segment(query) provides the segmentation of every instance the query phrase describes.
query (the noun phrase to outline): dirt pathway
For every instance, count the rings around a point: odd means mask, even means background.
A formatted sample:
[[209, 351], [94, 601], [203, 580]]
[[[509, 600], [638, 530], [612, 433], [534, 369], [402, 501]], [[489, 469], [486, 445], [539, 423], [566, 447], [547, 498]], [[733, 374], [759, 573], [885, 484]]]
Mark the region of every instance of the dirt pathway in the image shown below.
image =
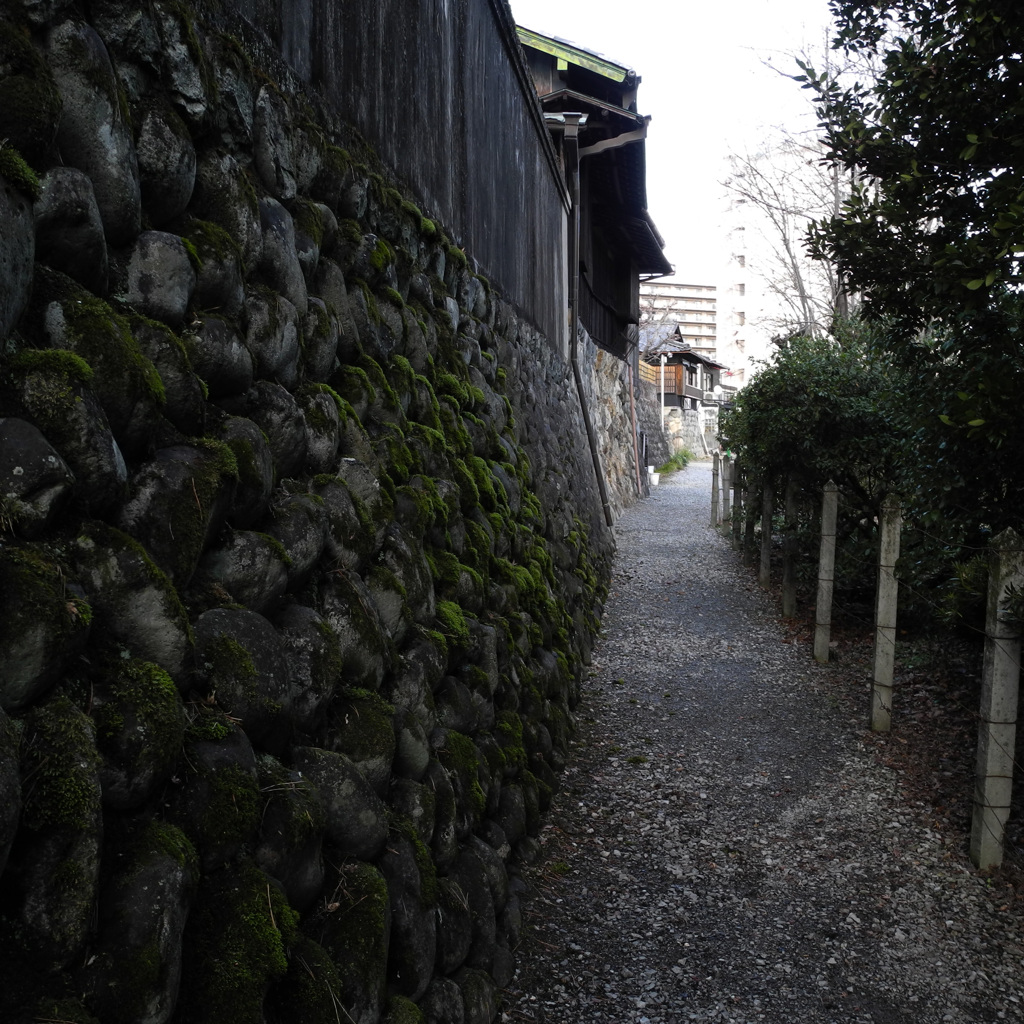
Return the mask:
[[936, 829], [934, 808], [905, 798], [898, 771], [882, 763], [860, 717], [830, 692], [828, 670], [815, 666], [804, 646], [787, 641], [775, 608], [726, 543], [709, 526], [710, 464], [697, 463], [658, 486], [650, 498], [624, 515], [617, 527], [619, 551], [604, 627], [579, 715], [581, 727], [575, 755], [542, 836], [543, 859], [526, 874], [526, 924], [518, 974], [506, 996], [501, 1020], [509, 1022], [661, 1024], [689, 1021], [915, 1024], [1024, 1021], [1024, 967], [1019, 906], [1005, 907], [1002, 894], [971, 870], [961, 829]]

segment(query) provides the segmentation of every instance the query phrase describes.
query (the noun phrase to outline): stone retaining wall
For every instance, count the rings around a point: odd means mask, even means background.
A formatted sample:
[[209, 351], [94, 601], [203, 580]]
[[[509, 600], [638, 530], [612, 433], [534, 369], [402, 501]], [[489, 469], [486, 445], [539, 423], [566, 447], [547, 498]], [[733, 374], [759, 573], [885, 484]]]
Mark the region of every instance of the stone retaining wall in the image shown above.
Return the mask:
[[670, 436], [662, 424], [662, 412], [660, 392], [656, 386], [641, 380], [638, 390], [638, 419], [641, 429], [646, 435], [648, 448], [647, 465], [652, 465], [656, 468], [666, 462], [677, 448], [670, 442]]
[[182, 3], [91, 2], [89, 21], [68, 0], [14, 0], [0, 33], [0, 333], [0, 1020], [118, 1024], [489, 1023], [521, 930], [516, 864], [536, 854], [535, 831], [564, 764], [580, 678], [598, 622], [611, 556], [570, 371], [554, 348], [473, 268], [474, 264], [371, 160], [333, 146], [341, 128], [261, 67], [238, 40], [197, 22]]
[[699, 410], [674, 407], [668, 410], [666, 414], [665, 432], [673, 453], [686, 448], [696, 456], [704, 456], [706, 440], [704, 436], [702, 414]]

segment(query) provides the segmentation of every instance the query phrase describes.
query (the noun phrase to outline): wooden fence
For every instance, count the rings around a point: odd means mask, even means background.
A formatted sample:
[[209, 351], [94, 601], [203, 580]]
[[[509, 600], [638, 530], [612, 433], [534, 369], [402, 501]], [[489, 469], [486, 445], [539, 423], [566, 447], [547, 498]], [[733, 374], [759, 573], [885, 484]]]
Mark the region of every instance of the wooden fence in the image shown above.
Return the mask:
[[[975, 866], [986, 871], [1002, 864], [1005, 828], [1010, 811], [1015, 761], [1016, 727], [1022, 646], [1022, 623], [1010, 612], [1011, 599], [1024, 590], [1024, 540], [1010, 528], [989, 542], [990, 562], [981, 689], [970, 854]], [[898, 498], [891, 494], [882, 505], [879, 523], [873, 676], [870, 686], [870, 726], [873, 731], [889, 732], [894, 718], [893, 688], [898, 584], [896, 569], [900, 548], [901, 510]], [[761, 529], [759, 583], [767, 589], [771, 583], [771, 555], [776, 501], [769, 485], [756, 496], [747, 488], [745, 468], [715, 453], [713, 467], [712, 524], [737, 547], [743, 546], [750, 562], [755, 520], [759, 517]], [[818, 587], [815, 611], [814, 658], [824, 664], [829, 658], [838, 502], [836, 485], [830, 480], [821, 493]], [[791, 617], [796, 611], [793, 562], [797, 554], [792, 540], [796, 517], [795, 483], [788, 482], [783, 520], [782, 613]], [[747, 524], [741, 531], [740, 518]]]

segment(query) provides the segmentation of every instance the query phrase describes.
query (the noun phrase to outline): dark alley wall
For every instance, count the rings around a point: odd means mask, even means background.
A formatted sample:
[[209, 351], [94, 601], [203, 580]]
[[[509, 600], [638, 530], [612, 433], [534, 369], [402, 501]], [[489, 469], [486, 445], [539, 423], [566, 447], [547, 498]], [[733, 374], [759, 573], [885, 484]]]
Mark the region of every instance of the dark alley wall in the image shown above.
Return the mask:
[[[523, 928], [518, 878], [568, 755], [576, 705], [607, 588], [612, 553], [571, 375], [556, 345], [483, 273], [463, 236], [394, 184], [404, 178], [266, 52], [172, 0], [8, 0], [0, 17], [0, 447], [0, 1021], [96, 1024], [491, 1024]], [[481, 235], [493, 253], [533, 251], [531, 284], [555, 311], [561, 285], [540, 273], [549, 257], [539, 222], [506, 247]], [[483, 30], [494, 9], [480, 0], [450, 7], [464, 39]], [[461, 178], [452, 215], [483, 226], [483, 198]], [[482, 177], [492, 154], [468, 150]], [[426, 83], [404, 76], [410, 98]]]

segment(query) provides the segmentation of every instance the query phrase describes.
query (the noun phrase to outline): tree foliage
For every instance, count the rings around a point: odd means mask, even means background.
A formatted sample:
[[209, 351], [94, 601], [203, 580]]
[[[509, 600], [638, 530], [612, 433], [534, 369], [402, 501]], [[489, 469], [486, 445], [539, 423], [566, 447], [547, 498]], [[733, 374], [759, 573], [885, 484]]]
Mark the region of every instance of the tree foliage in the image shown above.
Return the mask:
[[817, 491], [831, 478], [863, 509], [873, 513], [900, 470], [902, 447], [893, 421], [902, 402], [902, 374], [869, 357], [862, 326], [856, 323], [843, 326], [844, 345], [831, 338], [796, 336], [776, 352], [771, 362], [737, 395], [722, 431], [746, 464], [779, 491], [789, 477], [796, 478], [805, 489]]
[[812, 237], [818, 254], [835, 259], [855, 288], [863, 292], [869, 314], [888, 317], [907, 339], [934, 320], [957, 319], [963, 311], [986, 309], [1007, 285], [1021, 282], [1021, 258], [1024, 254], [1024, 27], [1017, 0], [898, 0], [882, 5], [856, 0], [831, 0], [839, 28], [834, 48], [877, 56], [875, 81], [845, 86], [805, 65], [806, 81], [817, 93], [829, 158], [856, 175], [859, 180], [840, 215], [821, 224]]
[[1019, 406], [1024, 380], [1024, 275], [1024, 23], [1017, 0], [898, 0], [882, 5], [856, 0], [830, 0], [838, 26], [833, 48], [873, 59], [874, 79], [849, 86], [804, 64], [804, 84], [816, 92], [828, 159], [847, 170], [857, 183], [838, 214], [814, 224], [809, 239], [813, 253], [836, 264], [847, 284], [862, 295], [864, 315], [875, 325], [876, 346], [914, 375], [913, 394], [904, 410], [906, 442], [921, 456], [907, 484], [942, 511], [972, 522], [1005, 523], [1007, 503], [1024, 501], [1024, 477], [1013, 454], [1024, 442]]
[[[940, 432], [923, 425], [920, 409], [936, 404], [950, 380], [935, 374], [926, 380], [887, 359], [870, 326], [856, 320], [834, 324], [832, 338], [793, 337], [737, 396], [723, 423], [723, 438], [745, 466], [755, 493], [765, 484], [773, 488], [777, 508], [786, 484], [793, 481], [801, 494], [794, 537], [805, 573], [812, 573], [816, 563], [821, 490], [830, 478], [839, 486], [842, 509], [838, 526], [836, 585], [848, 601], [853, 592], [868, 600], [875, 580], [878, 514], [885, 495], [894, 492], [903, 503], [904, 531], [900, 567], [903, 612], [952, 623], [981, 612], [985, 560], [979, 554], [993, 530], [991, 509], [1001, 507], [993, 491], [975, 506], [942, 507], [942, 494], [959, 496], [976, 473], [964, 447], [946, 445]], [[1016, 513], [1004, 505], [1006, 517]]]

